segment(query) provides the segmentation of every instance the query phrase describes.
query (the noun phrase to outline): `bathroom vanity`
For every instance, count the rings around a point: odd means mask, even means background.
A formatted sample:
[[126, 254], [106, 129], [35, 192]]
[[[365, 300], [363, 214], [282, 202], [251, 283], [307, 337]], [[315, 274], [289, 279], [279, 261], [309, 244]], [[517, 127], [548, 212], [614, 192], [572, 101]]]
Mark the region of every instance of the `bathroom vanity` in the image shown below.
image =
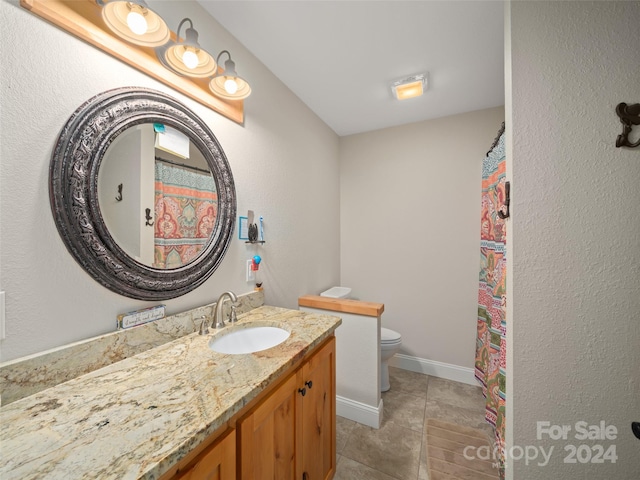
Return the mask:
[[242, 410], [236, 422], [231, 421], [223, 433], [212, 435], [213, 441], [205, 440], [188, 456], [172, 468], [161, 478], [169, 480], [206, 479], [230, 480], [291, 479], [307, 478], [332, 479], [335, 468], [335, 337], [331, 337], [305, 357], [301, 365], [288, 375], [285, 380], [277, 382], [263, 391], [255, 405]]
[[224, 329], [209, 335], [191, 334], [22, 399], [0, 408], [0, 437], [2, 444], [0, 475], [3, 480], [47, 478], [146, 479], [236, 479], [287, 478], [332, 479], [335, 471], [335, 329], [342, 323], [338, 317], [263, 306], [239, 316], [238, 323], [225, 329], [271, 326], [287, 329], [291, 334], [284, 342], [270, 349], [248, 354], [223, 354], [212, 351], [209, 346], [210, 337], [227, 334]]

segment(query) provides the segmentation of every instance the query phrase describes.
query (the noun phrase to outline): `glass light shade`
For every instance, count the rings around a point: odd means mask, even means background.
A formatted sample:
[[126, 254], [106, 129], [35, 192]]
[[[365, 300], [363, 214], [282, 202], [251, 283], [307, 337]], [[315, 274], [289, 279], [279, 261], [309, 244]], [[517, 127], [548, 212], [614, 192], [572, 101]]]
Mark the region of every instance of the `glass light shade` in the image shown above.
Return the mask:
[[[209, 86], [211, 90], [215, 95], [228, 100], [238, 100], [243, 99], [249, 96], [251, 92], [251, 89], [248, 83], [240, 77], [236, 76], [229, 76], [222, 74], [213, 78], [210, 83]], [[232, 93], [226, 90], [225, 87], [228, 81], [237, 84], [236, 91]]]
[[400, 100], [411, 98], [419, 96], [423, 94], [423, 86], [421, 81], [417, 81], [401, 85], [395, 87], [396, 97]]
[[[117, 0], [112, 0], [105, 4], [102, 10], [102, 17], [107, 27], [116, 35], [126, 41], [133, 44], [152, 48], [164, 45], [170, 40], [170, 29], [160, 16], [148, 8], [144, 2], [140, 1], [132, 2]], [[138, 14], [142, 16], [146, 22], [147, 27], [145, 33], [139, 34], [133, 31], [128, 22], [128, 18], [130, 14]], [[142, 24], [142, 22], [135, 22], [136, 27]]]
[[[171, 69], [181, 75], [200, 78], [209, 77], [215, 74], [217, 70], [217, 64], [213, 57], [204, 50], [180, 43], [177, 43], [167, 48], [164, 54], [164, 63]], [[194, 65], [192, 68], [188, 65]]]
[[398, 100], [402, 100], [421, 96], [428, 87], [427, 82], [427, 74], [425, 73], [411, 76], [392, 83], [391, 88], [393, 94]]

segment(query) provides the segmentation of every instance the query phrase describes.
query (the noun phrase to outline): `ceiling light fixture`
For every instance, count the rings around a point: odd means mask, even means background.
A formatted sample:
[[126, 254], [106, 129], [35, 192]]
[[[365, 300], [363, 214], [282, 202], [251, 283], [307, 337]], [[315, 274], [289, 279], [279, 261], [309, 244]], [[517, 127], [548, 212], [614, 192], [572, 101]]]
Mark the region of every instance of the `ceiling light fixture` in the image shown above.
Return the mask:
[[248, 83], [242, 78], [237, 75], [235, 68], [235, 62], [232, 61], [230, 53], [225, 49], [218, 55], [217, 62], [219, 64], [221, 56], [226, 53], [229, 58], [225, 61], [224, 72], [218, 74], [213, 77], [209, 85], [212, 92], [219, 97], [231, 100], [239, 100], [247, 97], [251, 94], [251, 89]]
[[391, 84], [391, 89], [395, 98], [402, 100], [420, 96], [428, 89], [427, 73], [421, 73], [404, 78], [396, 81]]
[[133, 0], [129, 1], [117, 0], [106, 1], [102, 0], [96, 0], [97, 5], [102, 6], [102, 17], [107, 27], [119, 37], [128, 42], [137, 45], [147, 47], [157, 47], [166, 44], [170, 39], [170, 31], [167, 25], [161, 17], [149, 8], [144, 0]]
[[[217, 72], [217, 64], [213, 57], [206, 51], [201, 48], [198, 42], [198, 33], [193, 27], [193, 22], [188, 18], [184, 18], [180, 23], [176, 32], [177, 38], [176, 42], [171, 42], [164, 46], [156, 50], [157, 57], [164, 66], [181, 75], [200, 78], [209, 77]], [[190, 25], [185, 31], [184, 40], [180, 39], [180, 32], [183, 26], [187, 21]]]

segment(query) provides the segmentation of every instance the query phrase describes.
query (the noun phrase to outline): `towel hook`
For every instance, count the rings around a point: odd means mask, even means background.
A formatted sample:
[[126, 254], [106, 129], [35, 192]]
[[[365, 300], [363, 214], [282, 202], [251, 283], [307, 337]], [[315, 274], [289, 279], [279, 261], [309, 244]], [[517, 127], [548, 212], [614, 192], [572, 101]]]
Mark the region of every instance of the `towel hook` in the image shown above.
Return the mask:
[[153, 217], [152, 217], [150, 212], [151, 212], [150, 208], [146, 208], [145, 210], [146, 226], [153, 226], [155, 222], [151, 221]]
[[505, 184], [505, 200], [503, 206], [498, 209], [498, 215], [501, 219], [505, 219], [510, 217], [510, 182], [506, 181]]
[[122, 196], [123, 185], [122, 183], [118, 185], [118, 194], [115, 198], [118, 202], [122, 201], [123, 197]]

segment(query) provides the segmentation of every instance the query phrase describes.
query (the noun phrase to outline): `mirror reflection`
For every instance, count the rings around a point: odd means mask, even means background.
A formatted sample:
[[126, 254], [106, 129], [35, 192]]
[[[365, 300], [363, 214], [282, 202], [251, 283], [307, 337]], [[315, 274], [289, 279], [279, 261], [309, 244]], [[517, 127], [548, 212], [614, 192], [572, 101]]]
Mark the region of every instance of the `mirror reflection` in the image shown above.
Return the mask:
[[145, 123], [128, 128], [116, 137], [106, 151], [101, 163], [98, 176], [98, 198], [99, 208], [109, 233], [126, 254], [142, 264], [157, 269], [173, 269], [181, 267], [195, 260], [204, 251], [215, 229], [218, 209], [218, 199], [215, 181], [205, 158], [195, 145], [180, 131], [159, 123]]

